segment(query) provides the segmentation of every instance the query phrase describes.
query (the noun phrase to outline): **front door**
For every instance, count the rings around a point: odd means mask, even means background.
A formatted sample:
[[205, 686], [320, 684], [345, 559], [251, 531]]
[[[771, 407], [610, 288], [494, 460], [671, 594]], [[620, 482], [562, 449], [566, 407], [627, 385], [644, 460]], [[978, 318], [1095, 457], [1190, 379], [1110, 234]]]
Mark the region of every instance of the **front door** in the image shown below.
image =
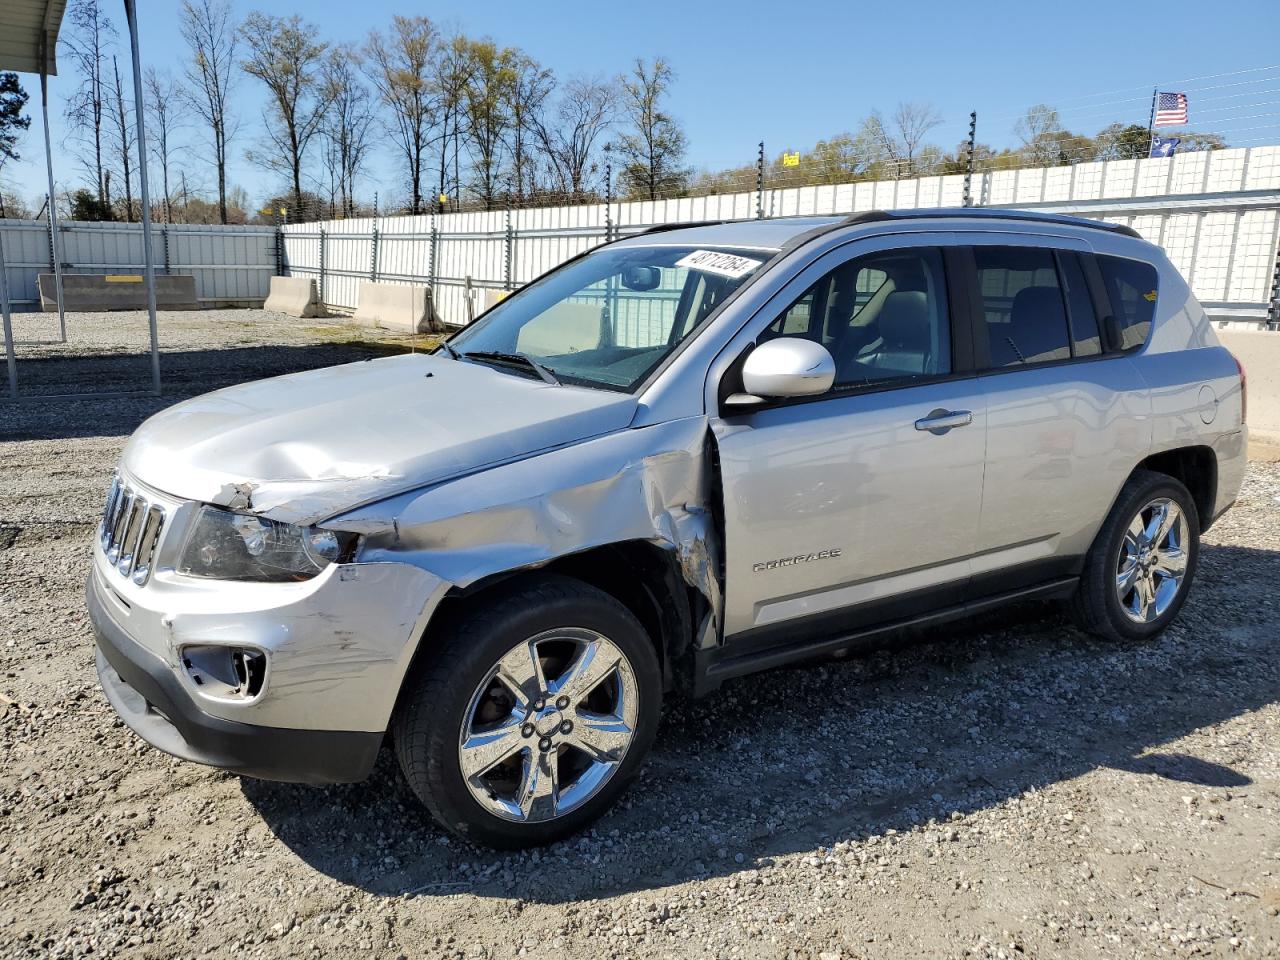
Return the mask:
[[754, 321], [754, 342], [787, 335], [820, 341], [836, 358], [836, 384], [827, 395], [739, 412], [727, 407], [713, 420], [722, 476], [725, 536], [725, 634], [730, 643], [771, 645], [854, 628], [958, 601], [968, 581], [982, 498], [986, 415], [982, 389], [970, 372], [964, 344], [955, 344], [943, 251], [924, 238], [909, 246], [900, 237], [865, 241], [820, 259], [788, 285]]

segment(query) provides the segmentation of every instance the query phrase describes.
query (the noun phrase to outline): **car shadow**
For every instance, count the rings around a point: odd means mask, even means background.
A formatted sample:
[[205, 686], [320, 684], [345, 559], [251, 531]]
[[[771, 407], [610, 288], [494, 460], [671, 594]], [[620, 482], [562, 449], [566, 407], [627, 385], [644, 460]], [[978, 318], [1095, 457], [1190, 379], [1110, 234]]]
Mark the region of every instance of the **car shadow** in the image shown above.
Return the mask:
[[666, 712], [652, 757], [627, 795], [591, 831], [539, 851], [501, 853], [472, 846], [438, 830], [412, 795], [385, 749], [373, 776], [363, 784], [320, 789], [242, 779], [242, 791], [276, 836], [317, 871], [377, 895], [441, 895], [455, 893], [565, 903], [732, 873], [783, 854], [813, 850], [839, 840], [905, 830], [990, 808], [1026, 791], [1071, 779], [1101, 767], [1212, 788], [1248, 785], [1246, 775], [1165, 747], [1188, 734], [1280, 700], [1280, 668], [1274, 655], [1280, 612], [1241, 604], [1253, 581], [1261, 592], [1274, 577], [1280, 554], [1245, 547], [1205, 547], [1199, 577], [1179, 622], [1154, 642], [1132, 645], [1109, 645], [1069, 627], [1053, 604], [1021, 605], [839, 662], [828, 661], [744, 678], [701, 701], [673, 704]]

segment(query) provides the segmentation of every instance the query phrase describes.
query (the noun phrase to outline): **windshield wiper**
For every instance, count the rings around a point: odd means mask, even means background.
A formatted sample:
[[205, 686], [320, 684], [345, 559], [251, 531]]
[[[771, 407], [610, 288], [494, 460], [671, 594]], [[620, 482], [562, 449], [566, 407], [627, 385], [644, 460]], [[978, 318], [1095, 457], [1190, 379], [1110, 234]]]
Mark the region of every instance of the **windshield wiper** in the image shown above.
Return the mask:
[[562, 383], [555, 377], [553, 371], [526, 354], [517, 352], [485, 351], [474, 351], [460, 354], [461, 358], [496, 361], [502, 363], [512, 363], [526, 367], [531, 370], [546, 383], [558, 386]]
[[442, 349], [452, 359], [456, 360], [460, 359], [459, 353], [450, 345], [448, 341], [441, 341], [438, 348]]

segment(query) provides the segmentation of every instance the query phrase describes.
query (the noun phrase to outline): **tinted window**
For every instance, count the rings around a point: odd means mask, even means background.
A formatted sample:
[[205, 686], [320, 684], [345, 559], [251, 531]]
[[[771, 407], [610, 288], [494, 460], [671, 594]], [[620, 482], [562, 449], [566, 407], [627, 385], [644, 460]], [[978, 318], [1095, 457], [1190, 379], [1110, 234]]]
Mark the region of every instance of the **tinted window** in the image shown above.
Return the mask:
[[973, 247], [989, 345], [989, 365], [994, 368], [1066, 359], [1071, 356], [1065, 307], [1052, 251], [1045, 248]]
[[1057, 255], [1066, 296], [1072, 340], [1073, 355], [1078, 357], [1098, 355], [1101, 351], [1098, 323], [1083, 271], [1076, 253], [1068, 251], [1059, 251]]
[[912, 379], [948, 373], [952, 369], [945, 283], [940, 253], [932, 247], [874, 254], [844, 263], [819, 279], [770, 325], [761, 340], [782, 336], [804, 337], [823, 344], [836, 359], [836, 386], [857, 386], [880, 381]]
[[1157, 292], [1157, 272], [1151, 265], [1140, 261], [1108, 256], [1098, 256], [1097, 259], [1115, 315], [1121, 330], [1123, 349], [1138, 347], [1146, 342], [1154, 315]]

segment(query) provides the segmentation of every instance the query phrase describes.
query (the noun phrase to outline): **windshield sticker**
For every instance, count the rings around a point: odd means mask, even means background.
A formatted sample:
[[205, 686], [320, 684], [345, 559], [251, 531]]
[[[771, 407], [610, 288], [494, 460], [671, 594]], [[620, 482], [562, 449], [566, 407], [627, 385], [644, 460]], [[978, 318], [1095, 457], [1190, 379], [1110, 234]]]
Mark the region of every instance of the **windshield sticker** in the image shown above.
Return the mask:
[[696, 250], [676, 262], [676, 266], [736, 279], [740, 278], [758, 267], [763, 261], [728, 253], [708, 250]]

